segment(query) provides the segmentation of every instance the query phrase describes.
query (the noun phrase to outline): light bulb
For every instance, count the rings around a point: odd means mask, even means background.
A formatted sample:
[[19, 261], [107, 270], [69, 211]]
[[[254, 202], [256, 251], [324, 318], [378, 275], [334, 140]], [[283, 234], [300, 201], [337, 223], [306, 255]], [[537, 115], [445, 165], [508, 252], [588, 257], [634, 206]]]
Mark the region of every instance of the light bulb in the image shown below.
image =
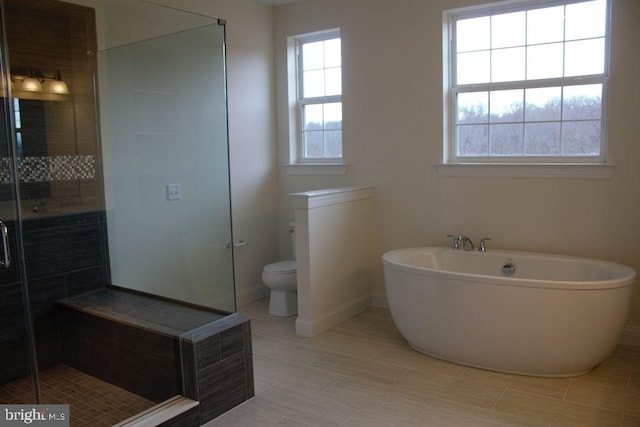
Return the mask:
[[31, 77], [26, 77], [23, 81], [22, 86], [22, 90], [35, 92], [40, 91], [42, 91], [42, 86], [40, 82], [35, 78]]
[[48, 86], [50, 92], [61, 94], [69, 94], [69, 90], [65, 82], [60, 80], [53, 80]]

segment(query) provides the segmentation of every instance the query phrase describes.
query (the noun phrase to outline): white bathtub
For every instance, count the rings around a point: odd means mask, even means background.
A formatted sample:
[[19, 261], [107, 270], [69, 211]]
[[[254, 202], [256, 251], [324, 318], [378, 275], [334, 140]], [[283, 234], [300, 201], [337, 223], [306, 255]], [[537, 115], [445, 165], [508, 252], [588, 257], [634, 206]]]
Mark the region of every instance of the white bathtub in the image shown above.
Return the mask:
[[[471, 366], [505, 372], [539, 376], [573, 376], [586, 373], [605, 359], [615, 347], [625, 325], [636, 275], [634, 270], [617, 264], [589, 259], [509, 251], [468, 252], [439, 247], [396, 249], [383, 255], [385, 286], [391, 313], [396, 326], [412, 347], [421, 352], [446, 360]], [[506, 263], [515, 266], [515, 273], [510, 277], [501, 272]]]

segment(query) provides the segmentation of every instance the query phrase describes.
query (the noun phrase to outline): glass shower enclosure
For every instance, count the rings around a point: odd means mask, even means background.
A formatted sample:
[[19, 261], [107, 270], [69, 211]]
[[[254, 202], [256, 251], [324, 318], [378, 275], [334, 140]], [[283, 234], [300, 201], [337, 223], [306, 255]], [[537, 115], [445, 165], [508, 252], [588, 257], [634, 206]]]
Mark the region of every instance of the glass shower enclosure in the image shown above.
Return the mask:
[[[0, 149], [0, 350], [3, 362], [0, 368], [0, 403], [71, 403], [72, 424], [83, 414], [90, 417], [95, 400], [83, 408], [83, 396], [69, 396], [72, 377], [87, 374], [133, 392], [131, 408], [117, 413], [121, 420], [165, 398], [154, 391], [164, 387], [118, 369], [127, 364], [135, 370], [180, 368], [180, 354], [172, 337], [235, 312], [228, 153], [224, 22], [139, 0], [82, 0], [82, 6], [55, 0], [2, 1]], [[167, 352], [142, 347], [134, 353], [125, 338], [136, 335], [135, 342], [166, 342]], [[168, 388], [182, 394], [183, 378], [179, 371], [167, 379]], [[164, 360], [165, 353], [174, 353], [176, 360]], [[139, 338], [140, 330], [157, 333]], [[96, 342], [96, 334], [109, 338]]]

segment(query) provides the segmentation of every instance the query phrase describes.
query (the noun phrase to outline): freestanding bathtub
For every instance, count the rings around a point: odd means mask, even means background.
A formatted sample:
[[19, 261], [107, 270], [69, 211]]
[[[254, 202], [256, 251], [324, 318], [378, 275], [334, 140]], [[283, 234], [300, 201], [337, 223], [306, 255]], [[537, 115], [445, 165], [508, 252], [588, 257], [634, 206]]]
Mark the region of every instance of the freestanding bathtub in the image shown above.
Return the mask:
[[440, 247], [427, 247], [392, 250], [383, 255], [385, 286], [392, 318], [401, 333], [414, 349], [438, 358], [475, 367], [517, 374], [557, 377], [579, 375], [589, 371], [605, 359], [616, 346], [625, 324], [636, 274], [634, 270], [618, 264], [590, 259], [510, 251], [467, 252]]

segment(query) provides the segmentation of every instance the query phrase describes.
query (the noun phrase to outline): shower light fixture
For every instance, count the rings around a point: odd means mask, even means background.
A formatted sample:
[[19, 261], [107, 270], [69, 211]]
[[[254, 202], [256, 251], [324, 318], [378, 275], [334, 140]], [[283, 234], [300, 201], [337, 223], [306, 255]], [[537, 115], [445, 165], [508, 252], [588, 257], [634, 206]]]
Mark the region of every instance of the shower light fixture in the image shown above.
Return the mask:
[[29, 70], [27, 74], [17, 73], [11, 75], [12, 87], [17, 90], [28, 92], [39, 92], [66, 95], [70, 93], [67, 84], [61, 79], [61, 73], [58, 69], [54, 74], [50, 76], [38, 71]]
[[69, 94], [69, 90], [65, 82], [61, 78], [61, 73], [58, 69], [55, 75], [55, 78], [48, 84], [48, 88], [50, 92], [61, 94]]
[[40, 92], [43, 90], [42, 85], [39, 80], [33, 77], [25, 77], [23, 81], [22, 82], [21, 89], [26, 91], [33, 92]]

